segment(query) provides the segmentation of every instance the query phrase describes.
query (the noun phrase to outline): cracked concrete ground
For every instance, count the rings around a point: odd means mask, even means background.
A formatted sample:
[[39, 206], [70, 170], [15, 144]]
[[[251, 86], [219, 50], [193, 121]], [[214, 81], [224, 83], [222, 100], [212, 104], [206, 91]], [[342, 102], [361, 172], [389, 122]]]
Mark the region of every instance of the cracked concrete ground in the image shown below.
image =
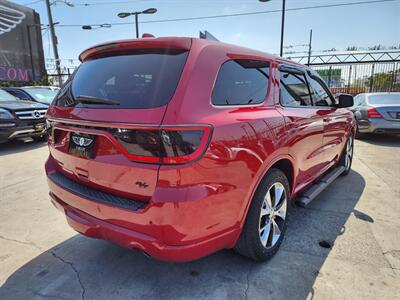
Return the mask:
[[[400, 137], [372, 137], [366, 140], [356, 142], [355, 158], [352, 171], [347, 177], [338, 179], [306, 209], [292, 208], [286, 237], [278, 254], [267, 263], [254, 263], [237, 255], [232, 251], [226, 250], [194, 262], [185, 264], [170, 264], [148, 259], [138, 252], [127, 250], [103, 241], [90, 239], [77, 234], [69, 228], [64, 218], [50, 205], [43, 167], [48, 152], [44, 144], [16, 142], [0, 147], [0, 299], [110, 299], [129, 298], [138, 299], [165, 298], [184, 299], [188, 298], [237, 299], [400, 299]], [[332, 250], [319, 247], [319, 240], [327, 240], [333, 244]]]

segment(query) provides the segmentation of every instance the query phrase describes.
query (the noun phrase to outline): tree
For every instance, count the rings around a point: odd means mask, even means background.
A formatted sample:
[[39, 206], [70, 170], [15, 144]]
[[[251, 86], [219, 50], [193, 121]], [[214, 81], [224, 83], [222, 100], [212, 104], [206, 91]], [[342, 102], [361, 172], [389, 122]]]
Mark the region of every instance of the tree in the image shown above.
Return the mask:
[[400, 83], [397, 79], [397, 75], [400, 74], [400, 69], [398, 69], [395, 74], [393, 71], [391, 71], [383, 73], [377, 73], [373, 75], [366, 78], [364, 82], [365, 86], [369, 89], [370, 93], [372, 91], [400, 91]]

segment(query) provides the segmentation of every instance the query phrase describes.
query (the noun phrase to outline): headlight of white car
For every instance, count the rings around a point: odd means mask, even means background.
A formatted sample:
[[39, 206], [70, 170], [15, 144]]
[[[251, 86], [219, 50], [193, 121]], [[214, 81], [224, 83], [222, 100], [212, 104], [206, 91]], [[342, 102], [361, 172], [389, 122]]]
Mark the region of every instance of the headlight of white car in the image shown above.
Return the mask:
[[14, 119], [14, 116], [8, 111], [4, 109], [2, 109], [0, 107], [0, 119]]

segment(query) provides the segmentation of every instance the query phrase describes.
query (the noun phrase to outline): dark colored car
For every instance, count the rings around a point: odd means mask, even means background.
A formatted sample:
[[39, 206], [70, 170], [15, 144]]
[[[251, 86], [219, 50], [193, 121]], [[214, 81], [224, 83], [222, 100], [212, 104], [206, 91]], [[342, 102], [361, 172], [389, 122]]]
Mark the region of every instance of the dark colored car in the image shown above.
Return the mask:
[[45, 164], [52, 204], [65, 214], [70, 226], [86, 236], [108, 240], [131, 249], [138, 249], [157, 259], [171, 261], [190, 261], [225, 248], [235, 248], [238, 252], [255, 260], [266, 260], [277, 251], [285, 234], [290, 200], [305, 206], [338, 176], [348, 174], [351, 167], [356, 124], [352, 113], [343, 107], [353, 106], [353, 97], [342, 94], [337, 102], [316, 72], [302, 65], [254, 50], [203, 39], [187, 38], [145, 38], [107, 43], [86, 50], [80, 56], [82, 64], [64, 86], [48, 110], [47, 116], [51, 130], [49, 141], [50, 156]]
[[12, 95], [5, 91], [0, 89], [0, 143], [3, 143], [13, 139], [19, 138], [30, 137], [36, 140], [43, 141], [46, 137], [45, 115], [47, 110], [47, 106], [39, 103], [28, 101], [19, 100]]
[[60, 89], [55, 87], [37, 86], [33, 86], [31, 87], [8, 87], [2, 88], [19, 99], [24, 100], [38, 102], [49, 106]]
[[357, 121], [358, 126], [357, 131], [357, 137], [365, 137], [366, 134], [378, 134], [382, 133], [389, 134], [400, 134], [400, 92], [394, 92], [390, 93], [386, 92], [387, 93], [365, 93], [357, 95], [354, 99], [354, 106], [350, 108], [353, 112]]

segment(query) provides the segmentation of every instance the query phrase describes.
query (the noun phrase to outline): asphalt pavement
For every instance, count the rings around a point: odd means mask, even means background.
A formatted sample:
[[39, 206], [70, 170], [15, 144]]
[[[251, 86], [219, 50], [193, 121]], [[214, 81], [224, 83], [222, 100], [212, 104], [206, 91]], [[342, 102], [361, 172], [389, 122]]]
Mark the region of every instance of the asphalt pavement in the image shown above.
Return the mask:
[[231, 250], [224, 250], [194, 262], [182, 264], [165, 263], [147, 258], [138, 252], [121, 248], [108, 242], [84, 237], [71, 230], [62, 215], [50, 204], [44, 170], [44, 162], [47, 156], [47, 146], [43, 143], [17, 141], [0, 146], [0, 299], [190, 299], [372, 299], [400, 299], [400, 137], [376, 136], [355, 143], [355, 155], [352, 172], [348, 176], [339, 178], [330, 186], [306, 209], [291, 207], [287, 234], [280, 250], [269, 262], [256, 263], [240, 256]]

